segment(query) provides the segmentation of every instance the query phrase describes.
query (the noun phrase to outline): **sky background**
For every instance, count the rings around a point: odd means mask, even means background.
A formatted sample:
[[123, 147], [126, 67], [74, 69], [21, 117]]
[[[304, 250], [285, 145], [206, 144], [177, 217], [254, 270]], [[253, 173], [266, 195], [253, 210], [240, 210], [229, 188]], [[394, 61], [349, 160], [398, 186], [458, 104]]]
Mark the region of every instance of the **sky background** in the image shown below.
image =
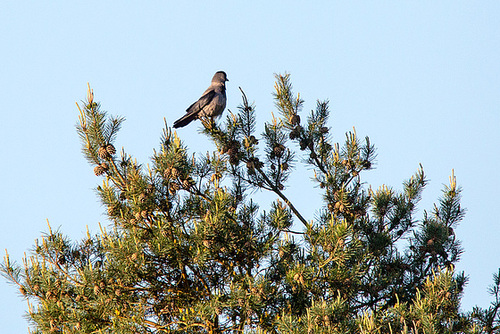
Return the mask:
[[[376, 169], [365, 174], [364, 180], [374, 188], [386, 184], [400, 190], [402, 182], [413, 174], [421, 163], [430, 181], [419, 206], [419, 210], [431, 209], [453, 169], [463, 192], [463, 206], [467, 208], [466, 217], [456, 232], [465, 250], [458, 268], [470, 277], [461, 308], [470, 311], [475, 304], [486, 308], [491, 300], [486, 291], [500, 265], [500, 229], [498, 200], [500, 155], [500, 1], [314, 1], [308, 2], [290, 1], [215, 2], [145, 1], [1, 1], [0, 6], [0, 187], [0, 250], [8, 249], [12, 260], [19, 261], [47, 228], [47, 221], [73, 239], [83, 238], [87, 224], [92, 232], [98, 232], [98, 223], [109, 224], [93, 189], [101, 182], [83, 156], [75, 129], [78, 113], [75, 102], [85, 99], [88, 81], [104, 111], [127, 118], [115, 143], [145, 165], [159, 144], [164, 117], [170, 125], [206, 89], [214, 72], [222, 69], [228, 73], [228, 108], [234, 111], [241, 101], [238, 85], [244, 89], [250, 101], [255, 101], [259, 134], [274, 109], [272, 96], [275, 73], [290, 73], [295, 89], [305, 101], [304, 113], [313, 109], [317, 99], [329, 99], [332, 112], [330, 123], [335, 141], [343, 142], [345, 133], [355, 127], [359, 137], [369, 136], [378, 149]], [[26, 333], [27, 325], [24, 315], [27, 308], [17, 289], [0, 277], [0, 333]], [[298, 175], [286, 192], [310, 220], [318, 206], [319, 194], [303, 198], [303, 193], [311, 191], [310, 175]], [[204, 152], [214, 148], [198, 131], [199, 123], [177, 131], [192, 152]]]

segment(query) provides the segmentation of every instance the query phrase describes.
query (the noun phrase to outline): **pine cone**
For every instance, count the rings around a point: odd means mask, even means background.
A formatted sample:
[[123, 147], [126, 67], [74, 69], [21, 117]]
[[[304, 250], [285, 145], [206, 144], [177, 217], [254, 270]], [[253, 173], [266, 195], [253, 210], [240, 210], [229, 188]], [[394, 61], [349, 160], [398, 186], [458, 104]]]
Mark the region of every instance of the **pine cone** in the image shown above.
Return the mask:
[[106, 146], [100, 146], [98, 150], [98, 154], [99, 158], [104, 159], [108, 159], [110, 156], [106, 148]]
[[300, 137], [300, 135], [303, 129], [300, 125], [298, 125], [290, 132], [289, 136], [291, 140], [293, 140]]
[[167, 179], [171, 179], [170, 178], [172, 175], [172, 168], [169, 167], [165, 169], [164, 173], [163, 173], [165, 178]]
[[112, 144], [108, 144], [107, 146], [106, 144], [106, 150], [108, 154], [112, 156], [113, 155], [116, 153], [116, 149], [115, 148]]
[[282, 156], [285, 149], [284, 145], [280, 144], [276, 144], [278, 145], [274, 146], [273, 151], [276, 157], [280, 158]]
[[238, 155], [231, 155], [229, 159], [229, 162], [233, 165], [238, 165], [240, 161], [238, 157], [236, 156]]
[[237, 141], [235, 140], [231, 142], [231, 147], [232, 145], [233, 149], [234, 147], [237, 152], [241, 146], [241, 144]]
[[138, 198], [138, 201], [141, 203], [145, 203], [147, 199], [147, 195], [143, 193], [141, 193]]
[[186, 179], [186, 181], [185, 179], [182, 183], [183, 188], [185, 189], [189, 189], [191, 187], [191, 183], [190, 181]]
[[299, 142], [300, 148], [301, 150], [305, 150], [309, 145], [309, 141], [306, 139], [304, 139]]
[[94, 172], [96, 176], [99, 176], [105, 173], [108, 169], [108, 165], [106, 163], [102, 163], [94, 168]]
[[162, 199], [159, 204], [159, 206], [160, 210], [165, 211], [169, 211], [171, 207], [171, 203], [164, 199]]
[[370, 169], [371, 167], [371, 162], [367, 160], [363, 160], [365, 161], [361, 161], [363, 162], [361, 163], [364, 168], [366, 169]]
[[290, 124], [293, 125], [298, 125], [300, 122], [300, 116], [296, 114], [290, 117]]
[[180, 185], [177, 183], [173, 182], [171, 183], [170, 184], [169, 189], [169, 193], [172, 195], [174, 195], [177, 191], [178, 190], [180, 189]]
[[221, 149], [221, 153], [223, 154], [227, 152], [228, 152], [228, 151], [230, 148], [230, 146], [226, 144], [227, 145], [224, 145]]
[[88, 110], [92, 110], [97, 108], [98, 106], [99, 105], [95, 102], [91, 102], [87, 104], [86, 107]]
[[255, 165], [253, 161], [252, 160], [248, 160], [250, 161], [247, 161], [246, 165], [248, 174], [252, 175], [255, 174]]
[[174, 168], [171, 169], [171, 174], [173, 178], [177, 178], [179, 175], [180, 174], [178, 169]]

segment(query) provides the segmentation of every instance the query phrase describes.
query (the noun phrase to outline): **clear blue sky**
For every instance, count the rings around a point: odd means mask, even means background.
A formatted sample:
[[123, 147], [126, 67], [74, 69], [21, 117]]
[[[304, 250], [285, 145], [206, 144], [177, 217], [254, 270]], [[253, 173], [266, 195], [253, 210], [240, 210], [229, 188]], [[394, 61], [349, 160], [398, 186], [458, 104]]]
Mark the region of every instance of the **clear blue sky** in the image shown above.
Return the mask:
[[[463, 204], [468, 210], [465, 220], [456, 232], [465, 250], [458, 268], [471, 277], [463, 301], [463, 309], [489, 305], [487, 288], [500, 265], [500, 223], [498, 217], [500, 149], [500, 1], [385, 1], [381, 2], [299, 1], [206, 2], [158, 1], [1, 1], [0, 6], [0, 150], [1, 156], [0, 249], [8, 248], [12, 259], [19, 260], [46, 228], [46, 220], [74, 239], [83, 237], [87, 224], [92, 232], [98, 232], [98, 222], [108, 223], [93, 190], [100, 181], [82, 156], [75, 128], [78, 113], [74, 102], [84, 99], [89, 81], [104, 109], [127, 118], [116, 144], [145, 164], [159, 143], [164, 116], [171, 125], [206, 87], [215, 71], [224, 69], [228, 75], [228, 108], [234, 110], [241, 100], [237, 86], [241, 86], [256, 104], [260, 129], [272, 110], [273, 73], [291, 72], [294, 87], [306, 102], [305, 112], [314, 108], [316, 98], [331, 100], [333, 134], [338, 141], [354, 126], [359, 136], [369, 136], [378, 149], [377, 169], [367, 174], [366, 180], [375, 187], [385, 184], [401, 190], [401, 183], [415, 172], [420, 162], [431, 181], [418, 208], [431, 209], [453, 168], [463, 190]], [[15, 288], [0, 279], [0, 322], [4, 333], [27, 333], [24, 313], [27, 307]], [[300, 197], [310, 185], [307, 175], [296, 178], [288, 194], [311, 219], [318, 202]], [[213, 148], [197, 131], [198, 124], [178, 131], [192, 151], [203, 152]]]

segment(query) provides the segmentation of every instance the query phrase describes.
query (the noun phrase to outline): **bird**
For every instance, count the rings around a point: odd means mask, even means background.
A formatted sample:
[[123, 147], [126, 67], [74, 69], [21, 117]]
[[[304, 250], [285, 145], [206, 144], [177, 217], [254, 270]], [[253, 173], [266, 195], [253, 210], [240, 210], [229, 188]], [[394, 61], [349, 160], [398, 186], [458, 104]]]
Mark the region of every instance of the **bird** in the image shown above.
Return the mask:
[[186, 109], [186, 114], [182, 117], [174, 122], [173, 128], [179, 128], [188, 125], [191, 121], [202, 118], [210, 117], [212, 121], [223, 113], [226, 105], [226, 91], [225, 82], [228, 81], [226, 73], [223, 71], [219, 71], [214, 74], [210, 85], [200, 98]]

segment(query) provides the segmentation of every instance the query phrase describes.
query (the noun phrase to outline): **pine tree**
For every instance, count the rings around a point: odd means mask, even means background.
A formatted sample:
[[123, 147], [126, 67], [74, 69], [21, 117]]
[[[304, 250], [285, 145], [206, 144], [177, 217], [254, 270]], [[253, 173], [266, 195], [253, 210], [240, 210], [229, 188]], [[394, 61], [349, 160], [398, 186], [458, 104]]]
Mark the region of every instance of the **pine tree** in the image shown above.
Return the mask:
[[[93, 91], [89, 88], [86, 101], [81, 104], [77, 129], [85, 156], [103, 183], [96, 188], [112, 224], [95, 235], [88, 235], [80, 241], [71, 241], [60, 232], [51, 229], [36, 242], [34, 252], [19, 265], [5, 257], [1, 272], [11, 282], [16, 284], [28, 302], [30, 319], [35, 333], [413, 333], [498, 333], [500, 326], [500, 272], [495, 277], [491, 292], [495, 299], [490, 308], [463, 312], [458, 309], [467, 277], [454, 269], [462, 251], [454, 231], [465, 215], [460, 203], [461, 190], [453, 174], [434, 208], [416, 220], [416, 208], [427, 182], [422, 166], [402, 186], [401, 191], [385, 185], [375, 190], [362, 181], [362, 176], [374, 167], [375, 149], [368, 137], [360, 140], [355, 131], [347, 132], [344, 144], [333, 143], [328, 125], [329, 101], [318, 101], [308, 116], [303, 113], [304, 101], [294, 94], [289, 75], [277, 75], [274, 96], [278, 118], [273, 115], [260, 137], [256, 133], [255, 105], [249, 103], [242, 90], [242, 104], [220, 126], [203, 119], [203, 136], [213, 141], [214, 152], [191, 154], [178, 136], [166, 125], [158, 148], [147, 167], [139, 164], [123, 150], [117, 155], [115, 141], [124, 119], [108, 115], [94, 99]], [[294, 188], [288, 179], [301, 163], [313, 172], [313, 187], [318, 187], [323, 199], [315, 217], [305, 217], [287, 196], [287, 188]], [[263, 210], [250, 195], [257, 190], [272, 193], [277, 197], [268, 210]]]

